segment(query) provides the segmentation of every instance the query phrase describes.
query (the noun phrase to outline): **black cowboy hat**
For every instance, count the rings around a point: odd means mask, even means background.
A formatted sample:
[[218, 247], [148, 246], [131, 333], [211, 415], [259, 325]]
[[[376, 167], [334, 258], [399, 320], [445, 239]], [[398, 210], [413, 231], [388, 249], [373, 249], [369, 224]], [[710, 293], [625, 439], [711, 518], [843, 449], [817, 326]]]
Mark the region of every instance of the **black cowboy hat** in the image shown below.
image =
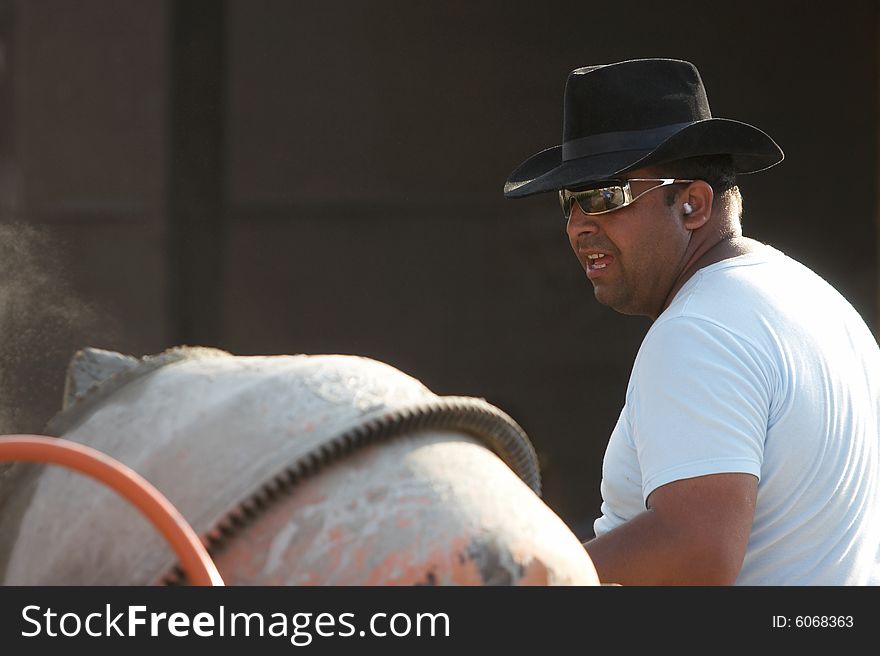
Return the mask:
[[783, 160], [782, 150], [768, 135], [756, 127], [734, 120], [712, 117], [700, 74], [694, 65], [686, 61], [659, 58], [634, 60], [575, 69], [568, 75], [564, 97], [563, 143], [542, 151], [528, 159], [512, 172], [504, 187], [504, 195], [511, 199], [613, 178], [628, 171], [695, 156], [719, 154], [729, 154], [738, 173], [752, 173], [769, 168]]

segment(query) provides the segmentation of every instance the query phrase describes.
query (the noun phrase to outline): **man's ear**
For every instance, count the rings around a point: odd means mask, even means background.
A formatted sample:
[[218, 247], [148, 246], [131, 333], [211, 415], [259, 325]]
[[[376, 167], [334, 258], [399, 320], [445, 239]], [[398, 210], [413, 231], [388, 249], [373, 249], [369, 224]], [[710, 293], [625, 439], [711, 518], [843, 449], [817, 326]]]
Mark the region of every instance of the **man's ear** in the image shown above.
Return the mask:
[[714, 197], [713, 189], [706, 181], [696, 180], [688, 185], [678, 197], [678, 201], [681, 205], [683, 222], [684, 227], [689, 230], [695, 230], [700, 228], [708, 222], [712, 212]]

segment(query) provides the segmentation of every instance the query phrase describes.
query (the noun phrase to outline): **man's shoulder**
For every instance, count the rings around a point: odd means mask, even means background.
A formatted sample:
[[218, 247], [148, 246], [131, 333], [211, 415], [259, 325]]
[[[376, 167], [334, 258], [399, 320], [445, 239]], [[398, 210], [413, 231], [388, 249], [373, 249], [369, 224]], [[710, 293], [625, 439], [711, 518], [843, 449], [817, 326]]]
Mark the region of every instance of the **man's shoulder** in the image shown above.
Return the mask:
[[831, 307], [848, 303], [828, 282], [808, 267], [779, 251], [768, 246], [762, 250], [720, 261], [698, 271], [684, 287], [660, 318], [667, 320], [679, 317], [687, 317], [719, 322], [723, 325], [747, 327], [754, 323], [782, 325], [788, 320], [798, 323], [805, 320], [819, 307]]
[[719, 262], [699, 271], [650, 329], [642, 346], [648, 348], [692, 350], [699, 341], [722, 348], [744, 348], [777, 362], [785, 353], [799, 353], [805, 358], [836, 357], [837, 344], [852, 344], [864, 353], [877, 353], [877, 342], [863, 318], [843, 295], [817, 273], [790, 257], [772, 249], [769, 253], [733, 258]]
[[824, 292], [827, 283], [807, 268], [776, 250], [770, 248], [766, 251], [755, 252], [720, 261], [698, 271], [649, 329], [642, 346], [649, 349], [695, 350], [700, 343], [710, 350], [713, 343], [720, 348], [740, 346], [765, 351], [770, 349], [780, 335], [786, 335], [808, 320], [812, 309], [808, 299], [816, 299], [818, 291]]

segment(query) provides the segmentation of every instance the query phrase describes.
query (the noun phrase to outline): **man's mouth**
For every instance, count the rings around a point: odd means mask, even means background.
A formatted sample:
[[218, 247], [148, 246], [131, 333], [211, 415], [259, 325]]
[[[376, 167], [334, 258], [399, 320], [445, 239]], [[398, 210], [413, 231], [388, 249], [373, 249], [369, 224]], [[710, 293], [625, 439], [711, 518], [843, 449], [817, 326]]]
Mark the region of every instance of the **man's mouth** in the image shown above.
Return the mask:
[[613, 262], [613, 257], [604, 253], [592, 253], [587, 255], [587, 266], [588, 272], [601, 270], [605, 268]]

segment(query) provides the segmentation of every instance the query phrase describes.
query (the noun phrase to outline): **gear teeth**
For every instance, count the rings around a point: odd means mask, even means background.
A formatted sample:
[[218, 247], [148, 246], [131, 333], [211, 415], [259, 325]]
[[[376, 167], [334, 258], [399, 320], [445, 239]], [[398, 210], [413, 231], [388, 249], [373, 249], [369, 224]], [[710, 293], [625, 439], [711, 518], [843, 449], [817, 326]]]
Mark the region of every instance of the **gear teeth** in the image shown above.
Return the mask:
[[353, 446], [352, 441], [348, 435], [343, 435], [336, 441], [337, 451], [337, 457], [341, 458], [350, 454]]
[[264, 510], [268, 505], [269, 501], [268, 494], [265, 488], [255, 495], [253, 499], [253, 503], [255, 510]]
[[161, 583], [166, 586], [183, 586], [186, 582], [186, 577], [183, 570], [179, 564], [175, 564], [171, 571], [161, 580]]
[[322, 463], [330, 460], [336, 455], [336, 451], [334, 443], [332, 441], [324, 444], [320, 447], [319, 451]]
[[396, 422], [401, 433], [413, 432], [419, 429], [418, 415], [409, 410], [405, 410], [398, 415]]
[[306, 471], [308, 475], [312, 474], [320, 465], [323, 459], [320, 452], [316, 453], [313, 452], [307, 457], [306, 462]]
[[360, 445], [366, 443], [368, 439], [368, 432], [365, 426], [361, 425], [352, 431], [347, 434], [350, 436], [350, 441], [354, 444]]
[[232, 513], [230, 515], [224, 518], [219, 525], [220, 531], [224, 537], [229, 537], [235, 533], [235, 529], [232, 518]]
[[252, 516], [255, 512], [255, 508], [252, 499], [248, 498], [239, 505], [240, 514], [233, 515], [233, 523], [235, 527], [240, 528], [244, 523], [244, 518]]
[[283, 479], [277, 477], [269, 481], [269, 482], [264, 489], [264, 495], [267, 503], [273, 502], [283, 493], [285, 488]]
[[308, 462], [305, 460], [299, 460], [294, 466], [294, 470], [298, 479], [300, 480], [308, 476], [310, 470]]
[[[293, 487], [329, 463], [340, 459], [355, 450], [382, 440], [430, 428], [457, 430], [475, 437], [502, 459], [536, 494], [541, 495], [540, 473], [536, 454], [525, 433], [512, 419], [482, 398], [464, 397], [440, 397], [435, 400], [387, 412], [362, 423], [329, 441], [283, 470], [238, 507], [228, 513], [206, 535], [207, 544], [214, 549], [222, 548], [227, 541], [281, 496], [293, 493]], [[187, 579], [178, 564], [162, 581], [167, 585], [182, 585]]]

